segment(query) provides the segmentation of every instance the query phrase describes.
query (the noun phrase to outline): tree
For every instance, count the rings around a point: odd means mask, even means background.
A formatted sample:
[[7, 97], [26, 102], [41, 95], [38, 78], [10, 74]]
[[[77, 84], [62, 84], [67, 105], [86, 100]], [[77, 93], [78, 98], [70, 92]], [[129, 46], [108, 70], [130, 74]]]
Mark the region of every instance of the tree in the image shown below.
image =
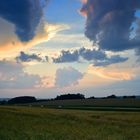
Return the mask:
[[16, 104], [29, 103], [36, 102], [37, 101], [35, 97], [29, 96], [19, 96], [21, 97], [16, 97], [9, 100], [8, 103], [9, 104]]
[[129, 99], [127, 98], [134, 99], [137, 97], [134, 95], [130, 96], [123, 96], [124, 99]]
[[60, 95], [55, 98], [55, 100], [62, 100], [75, 99], [85, 99], [85, 96], [84, 95], [79, 93], [77, 94], [69, 94], [71, 93], [68, 94]]
[[2, 100], [4, 101], [0, 101], [0, 105], [4, 105], [8, 103], [7, 102], [6, 100]]
[[87, 99], [96, 99], [94, 98], [96, 97], [92, 96]]
[[112, 94], [114, 95], [107, 96], [107, 98], [117, 98], [116, 95]]

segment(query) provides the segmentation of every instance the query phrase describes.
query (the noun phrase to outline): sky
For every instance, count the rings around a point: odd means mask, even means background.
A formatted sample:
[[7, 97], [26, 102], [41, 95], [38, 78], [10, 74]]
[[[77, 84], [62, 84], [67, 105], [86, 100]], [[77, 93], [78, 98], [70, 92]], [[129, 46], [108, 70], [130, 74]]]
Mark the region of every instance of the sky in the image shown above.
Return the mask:
[[99, 97], [107, 96], [113, 94], [120, 96], [127, 95], [140, 95], [140, 15], [140, 0], [58, 0], [11, 0], [1, 0], [0, 3], [0, 98], [7, 98], [26, 95], [33, 96], [40, 98], [52, 98], [58, 96], [56, 95], [71, 93], [80, 93], [88, 97], [92, 96]]

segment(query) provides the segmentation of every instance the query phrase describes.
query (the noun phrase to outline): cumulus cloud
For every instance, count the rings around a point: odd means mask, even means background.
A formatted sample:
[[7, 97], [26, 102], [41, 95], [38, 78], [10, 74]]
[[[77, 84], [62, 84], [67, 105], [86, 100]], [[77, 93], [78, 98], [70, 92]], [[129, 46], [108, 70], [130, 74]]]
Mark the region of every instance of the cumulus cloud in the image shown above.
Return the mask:
[[80, 79], [82, 79], [84, 75], [85, 74], [83, 74], [77, 70], [71, 67], [66, 67], [68, 68], [62, 68], [61, 70], [61, 68], [56, 71], [55, 86], [58, 87], [65, 87], [78, 84]]
[[41, 84], [41, 78], [37, 75], [31, 75], [27, 73], [25, 73], [23, 69], [24, 69], [23, 65], [20, 64], [20, 63], [5, 61], [0, 61], [0, 89], [23, 89], [32, 88], [36, 87], [40, 82]]
[[[87, 17], [85, 34], [90, 40], [99, 45], [100, 49], [108, 50], [113, 51], [121, 51], [129, 49], [138, 48], [140, 47], [140, 39], [137, 31], [136, 30], [136, 26], [131, 26], [135, 23], [138, 27], [140, 25], [136, 22], [139, 17], [136, 17], [135, 14], [138, 9], [140, 9], [140, 1], [138, 0], [126, 0], [128, 1], [122, 0], [87, 0], [83, 2], [83, 6], [81, 9], [81, 13], [83, 13]], [[131, 38], [132, 32], [135, 32], [136, 35]]]
[[24, 62], [37, 61], [41, 61], [42, 59], [39, 55], [33, 54], [27, 54], [24, 52], [20, 52], [20, 55], [16, 57], [17, 62]]
[[52, 58], [54, 63], [63, 63], [76, 62], [80, 60], [80, 58], [83, 58], [85, 60], [91, 62], [89, 63], [93, 63], [94, 66], [107, 66], [112, 64], [124, 62], [128, 60], [128, 58], [126, 57], [122, 57], [119, 55], [113, 55], [109, 57], [105, 52], [106, 51], [91, 49], [82, 48], [72, 51], [68, 51], [70, 50], [64, 51], [64, 49], [61, 53], [61, 55], [56, 58]]
[[47, 1], [49, 0], [41, 0], [43, 1], [37, 0], [1, 0], [0, 3], [0, 17], [1, 17], [6, 20], [10, 22], [15, 25], [15, 32], [17, 36], [18, 36], [20, 40], [24, 42], [27, 41], [31, 40], [35, 35], [36, 33], [36, 29], [39, 24], [42, 17], [43, 11], [43, 6], [42, 2]]
[[74, 62], [79, 60], [79, 55], [77, 51], [72, 52], [68, 50], [67, 51], [63, 50], [62, 49], [61, 54], [58, 58], [52, 58], [54, 63], [61, 63]]
[[107, 57], [106, 56], [105, 52], [100, 50], [90, 49], [81, 48], [80, 50], [79, 48], [79, 53], [81, 56], [82, 57], [86, 60], [90, 61], [93, 60], [103, 60]]

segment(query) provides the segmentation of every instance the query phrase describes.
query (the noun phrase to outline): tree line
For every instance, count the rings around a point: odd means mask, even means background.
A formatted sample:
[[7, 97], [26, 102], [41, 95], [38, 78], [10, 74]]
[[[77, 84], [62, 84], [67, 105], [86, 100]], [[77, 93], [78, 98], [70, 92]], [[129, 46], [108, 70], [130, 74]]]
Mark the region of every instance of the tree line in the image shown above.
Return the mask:
[[[69, 94], [64, 94], [56, 96], [55, 98], [50, 99], [46, 99], [40, 100], [42, 99], [36, 99], [35, 97], [31, 96], [22, 96], [13, 98], [7, 101], [3, 100], [4, 101], [0, 101], [0, 105], [11, 104], [21, 104], [28, 103], [39, 102], [43, 101], [58, 100], [67, 100], [82, 99], [97, 99], [96, 97], [92, 96], [88, 98], [85, 98], [85, 95], [79, 93], [75, 94], [73, 94], [67, 93]], [[102, 99], [112, 99], [121, 98], [117, 96], [113, 94], [114, 95], [112, 95], [105, 97], [99, 98]], [[123, 99], [127, 99], [129, 98], [133, 99], [137, 97], [133, 95], [134, 96], [122, 96]]]

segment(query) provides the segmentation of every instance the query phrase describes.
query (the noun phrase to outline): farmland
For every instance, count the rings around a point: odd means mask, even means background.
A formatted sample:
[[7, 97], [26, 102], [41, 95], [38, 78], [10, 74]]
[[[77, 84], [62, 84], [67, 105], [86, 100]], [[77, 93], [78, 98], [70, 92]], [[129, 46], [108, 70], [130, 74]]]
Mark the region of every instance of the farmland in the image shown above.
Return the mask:
[[27, 104], [29, 105], [36, 106], [40, 106], [52, 108], [58, 108], [67, 109], [71, 109], [92, 110], [105, 110], [110, 111], [108, 110], [115, 111], [113, 110], [122, 111], [140, 111], [140, 99], [80, 99], [76, 100], [57, 100], [41, 102], [31, 103], [33, 104]]
[[38, 107], [8, 106], [0, 106], [0, 140], [140, 140], [140, 112], [124, 112], [116, 111], [118, 112], [112, 111], [92, 111], [80, 110], [52, 109], [45, 107]]

